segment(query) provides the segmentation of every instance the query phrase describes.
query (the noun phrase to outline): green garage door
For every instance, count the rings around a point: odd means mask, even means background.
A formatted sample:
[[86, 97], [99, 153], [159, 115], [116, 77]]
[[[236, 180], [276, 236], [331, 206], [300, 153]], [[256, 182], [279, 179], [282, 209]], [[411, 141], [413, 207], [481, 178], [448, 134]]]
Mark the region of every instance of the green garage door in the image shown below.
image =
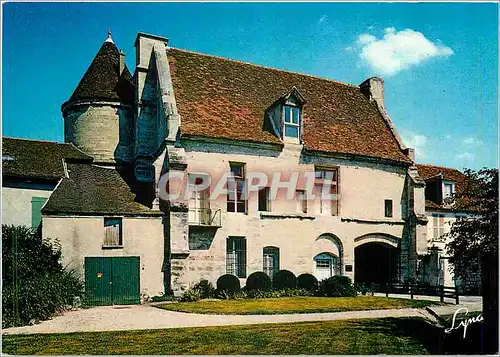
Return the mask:
[[140, 303], [139, 288], [139, 257], [85, 257], [85, 296], [86, 304], [91, 305], [135, 304]]

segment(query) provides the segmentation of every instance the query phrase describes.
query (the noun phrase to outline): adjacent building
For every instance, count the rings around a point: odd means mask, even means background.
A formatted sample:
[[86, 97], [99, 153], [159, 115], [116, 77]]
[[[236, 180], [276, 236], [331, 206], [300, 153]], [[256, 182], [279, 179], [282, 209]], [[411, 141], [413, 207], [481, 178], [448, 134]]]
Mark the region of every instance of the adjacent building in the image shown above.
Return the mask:
[[[62, 105], [65, 144], [51, 144], [70, 148], [83, 157], [62, 157], [59, 175], [43, 197], [49, 197], [42, 208], [42, 236], [61, 242], [64, 263], [78, 271], [86, 281], [86, 298], [97, 304], [132, 303], [165, 293], [179, 294], [201, 279], [215, 282], [220, 275], [231, 273], [244, 280], [251, 272], [264, 271], [270, 275], [280, 269], [288, 269], [296, 274], [311, 273], [322, 279], [339, 273], [364, 283], [417, 280], [420, 259], [428, 253], [429, 219], [433, 220], [423, 178], [431, 178], [415, 165], [413, 151], [404, 145], [385, 108], [383, 79], [372, 77], [358, 85], [348, 85], [329, 79], [275, 69], [170, 47], [165, 37], [140, 33], [136, 37], [136, 68], [133, 76], [125, 64], [125, 56], [108, 36], [68, 101]], [[334, 199], [325, 199], [317, 193], [325, 188]], [[252, 191], [255, 179], [262, 184]]]

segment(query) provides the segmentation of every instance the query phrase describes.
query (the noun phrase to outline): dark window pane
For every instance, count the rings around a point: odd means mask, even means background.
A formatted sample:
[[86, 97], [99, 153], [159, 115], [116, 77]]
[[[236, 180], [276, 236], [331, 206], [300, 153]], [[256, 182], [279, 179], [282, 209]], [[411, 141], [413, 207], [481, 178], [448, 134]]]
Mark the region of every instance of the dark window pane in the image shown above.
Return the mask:
[[289, 123], [291, 122], [290, 113], [291, 115], [290, 111], [290, 107], [286, 106], [284, 107], [285, 115], [285, 123]]
[[292, 123], [297, 124], [299, 124], [299, 115], [300, 111], [299, 108], [295, 107], [292, 107]]
[[385, 200], [385, 217], [392, 217], [392, 200]]
[[227, 211], [230, 212], [235, 212], [235, 202], [233, 201], [229, 201], [228, 199], [227, 206]]
[[246, 209], [245, 210], [246, 206], [246, 202], [244, 201], [238, 201], [237, 204], [237, 212], [245, 213]]

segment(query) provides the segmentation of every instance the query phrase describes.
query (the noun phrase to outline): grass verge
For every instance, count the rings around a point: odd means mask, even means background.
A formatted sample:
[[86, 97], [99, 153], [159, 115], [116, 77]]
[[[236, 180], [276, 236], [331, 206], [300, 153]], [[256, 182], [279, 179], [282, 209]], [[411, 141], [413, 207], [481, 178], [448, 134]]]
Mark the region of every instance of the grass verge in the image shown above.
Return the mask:
[[320, 297], [297, 297], [254, 299], [230, 300], [168, 303], [157, 307], [167, 310], [191, 313], [209, 314], [242, 315], [256, 314], [260, 315], [277, 314], [308, 313], [340, 312], [345, 311], [375, 310], [382, 309], [421, 308], [432, 305], [439, 305], [439, 302], [429, 301], [367, 296], [359, 296], [357, 297], [340, 297], [336, 298]]
[[3, 335], [3, 353], [19, 355], [59, 355], [63, 354], [78, 355], [111, 354], [142, 355], [187, 354], [200, 355], [235, 355], [239, 354], [252, 355], [256, 354], [275, 355], [314, 355], [318, 354], [339, 355], [354, 355], [377, 354], [396, 355], [409, 354], [413, 355], [438, 353], [439, 339], [440, 334], [432, 330], [437, 328], [418, 318], [386, 318], [382, 319], [368, 319], [314, 322], [195, 328], [131, 331], [97, 332], [40, 335]]

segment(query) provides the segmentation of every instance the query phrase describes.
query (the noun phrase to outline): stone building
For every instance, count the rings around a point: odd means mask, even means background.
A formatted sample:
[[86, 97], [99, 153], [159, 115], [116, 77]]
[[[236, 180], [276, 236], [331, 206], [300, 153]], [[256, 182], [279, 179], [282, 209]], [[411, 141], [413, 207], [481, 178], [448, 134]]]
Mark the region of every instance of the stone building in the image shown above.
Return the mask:
[[[66, 145], [73, 145], [94, 160], [83, 162], [65, 159], [60, 180], [42, 209], [43, 237], [60, 240], [62, 246], [64, 263], [77, 270], [86, 281], [87, 297], [101, 304], [138, 302], [141, 298], [172, 292], [178, 294], [201, 279], [216, 281], [219, 276], [228, 273], [238, 276], [243, 284], [248, 275], [256, 271], [264, 271], [271, 275], [279, 269], [288, 269], [296, 274], [311, 273], [322, 279], [335, 274], [347, 275], [359, 283], [416, 280], [418, 257], [426, 254], [428, 233], [425, 199], [425, 182], [419, 177], [412, 150], [404, 145], [385, 108], [383, 79], [373, 77], [356, 86], [326, 79], [173, 48], [164, 37], [140, 33], [136, 37], [136, 67], [133, 77], [126, 66], [123, 52], [119, 51], [109, 35], [68, 101], [62, 105]], [[325, 186], [334, 199], [308, 195]], [[256, 177], [267, 182], [253, 192], [249, 189]], [[176, 199], [162, 195], [178, 192]], [[166, 176], [177, 178], [166, 185]]]

